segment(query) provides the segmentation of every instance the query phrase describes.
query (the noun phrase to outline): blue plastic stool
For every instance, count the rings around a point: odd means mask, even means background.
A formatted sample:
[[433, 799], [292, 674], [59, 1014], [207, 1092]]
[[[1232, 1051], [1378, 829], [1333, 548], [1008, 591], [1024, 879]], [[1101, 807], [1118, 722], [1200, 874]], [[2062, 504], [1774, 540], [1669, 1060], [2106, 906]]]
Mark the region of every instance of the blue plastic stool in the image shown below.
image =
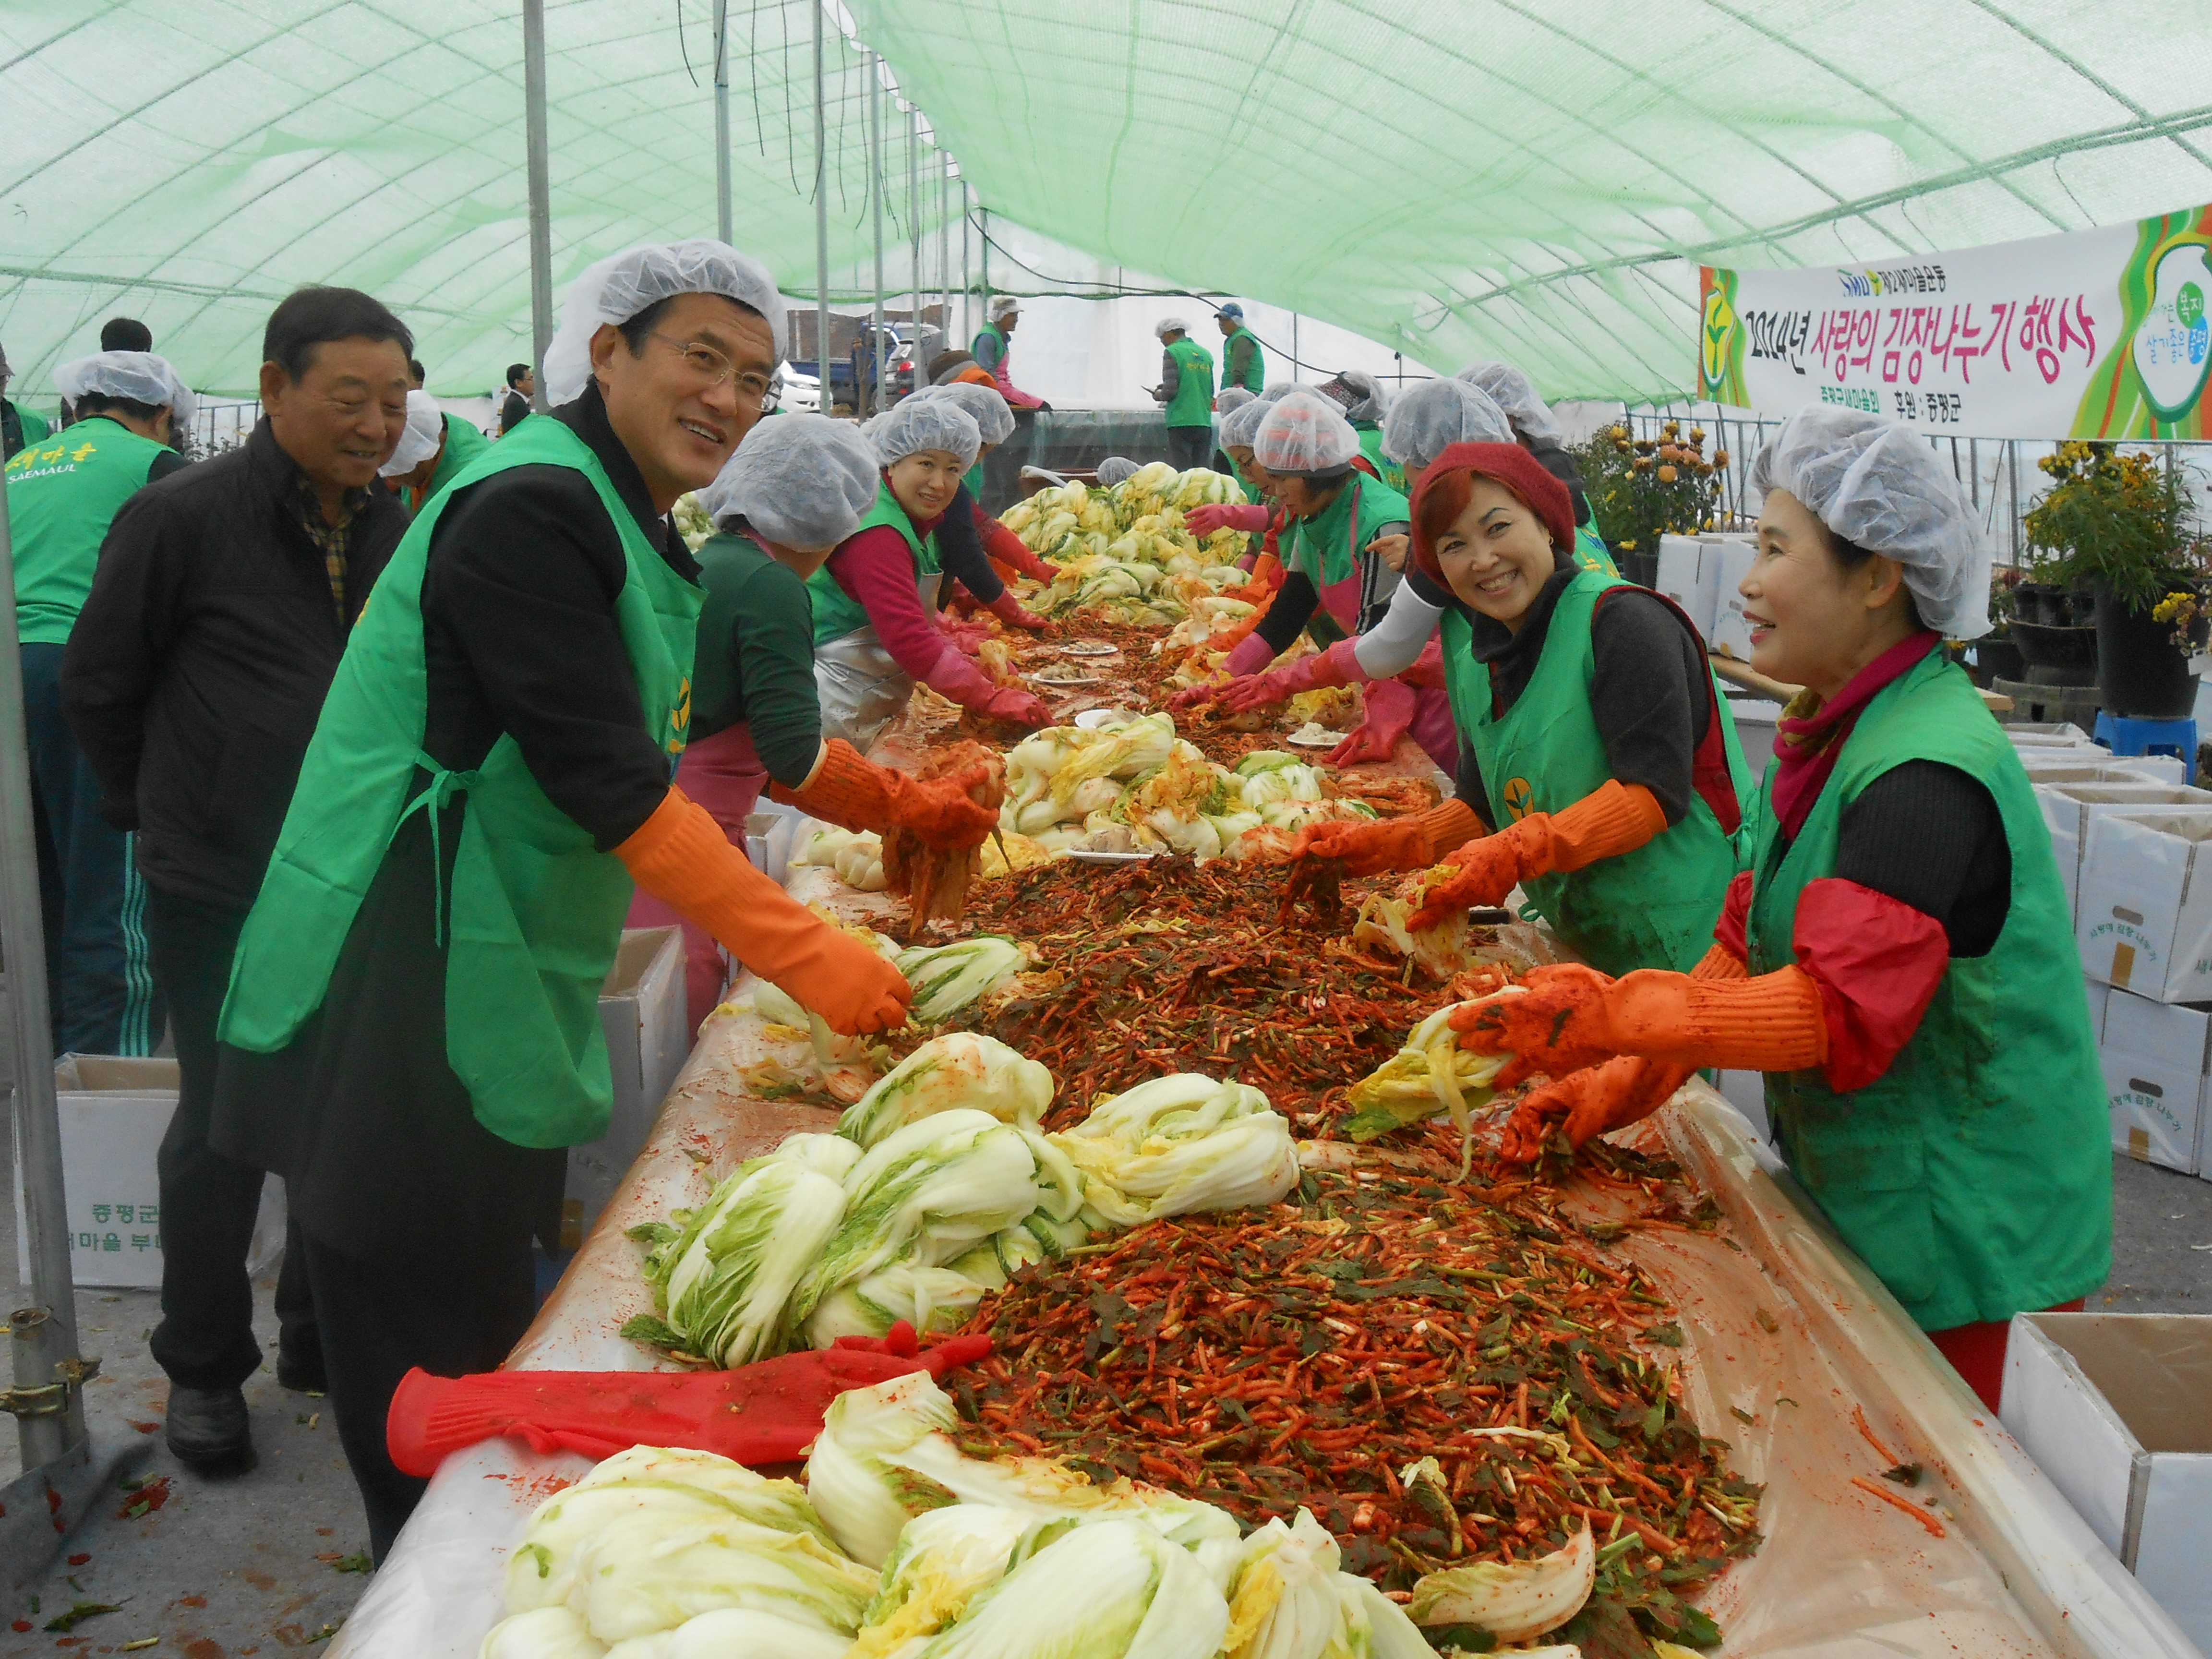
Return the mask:
[[2096, 718], [2093, 739], [2121, 757], [2167, 752], [2184, 760], [2185, 782], [2195, 783], [2198, 747], [2197, 726], [2194, 719], [2158, 720], [2118, 717], [2100, 710]]

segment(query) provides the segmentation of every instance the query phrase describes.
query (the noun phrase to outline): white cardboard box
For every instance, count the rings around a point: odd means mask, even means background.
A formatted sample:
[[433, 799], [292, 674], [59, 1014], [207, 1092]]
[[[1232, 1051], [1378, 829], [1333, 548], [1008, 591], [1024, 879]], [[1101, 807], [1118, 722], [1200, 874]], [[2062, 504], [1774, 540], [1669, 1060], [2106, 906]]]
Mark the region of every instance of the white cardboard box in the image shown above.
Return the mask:
[[2087, 830], [2094, 818], [2117, 811], [2212, 811], [2212, 792], [2145, 781], [2086, 784], [2041, 782], [2034, 788], [2051, 841], [2073, 919], [2078, 923], [2081, 914], [2078, 901], [2081, 867], [2087, 851]]
[[[56, 1086], [72, 1278], [78, 1285], [155, 1287], [162, 1280], [161, 1209], [156, 1155], [178, 1100], [179, 1069], [175, 1059], [65, 1054], [56, 1064]], [[282, 1180], [266, 1177], [246, 1262], [249, 1273], [258, 1276], [276, 1262], [283, 1247], [286, 1215]], [[21, 1173], [15, 1187], [18, 1272], [26, 1283], [30, 1277], [29, 1245]]]
[[2161, 1003], [2212, 1000], [2212, 813], [2133, 809], [2102, 814], [2090, 820], [2081, 865], [2076, 919], [2077, 944], [2088, 975]]
[[2010, 1325], [1999, 1419], [2096, 1534], [2198, 1647], [2212, 1651], [2212, 1316], [2036, 1313], [2016, 1316]]
[[1756, 558], [1756, 544], [1738, 538], [1705, 538], [1702, 567], [1714, 590], [1713, 623], [1709, 637], [1712, 650], [1747, 663], [1752, 655], [1749, 628], [1744, 618], [1744, 601], [1737, 589]]
[[2004, 724], [2003, 729], [2016, 746], [2057, 742], [2086, 744], [2091, 742], [2091, 734], [2071, 722], [2018, 722]]
[[599, 1001], [613, 1083], [613, 1103], [606, 1133], [597, 1140], [570, 1148], [561, 1223], [562, 1249], [579, 1246], [645, 1143], [665, 1098], [689, 1055], [693, 1035], [688, 1027], [684, 944], [679, 927], [626, 930]]
[[1703, 639], [1711, 641], [1715, 617], [1718, 561], [1697, 538], [1680, 535], [1663, 535], [1661, 538], [1656, 583], [1658, 591], [1685, 611]]
[[2133, 1158], [2192, 1175], [2201, 1170], [2208, 1058], [2212, 1058], [2212, 1011], [2208, 1006], [2159, 1003], [2114, 988], [2109, 991], [2100, 1024], [2100, 1060], [2107, 1092], [2113, 1148]]
[[2041, 784], [2081, 783], [2097, 784], [2148, 781], [2174, 787], [2185, 785], [2178, 759], [2171, 757], [2111, 757], [2104, 750], [2085, 752], [2032, 750], [2021, 752], [2021, 763], [2031, 782]]

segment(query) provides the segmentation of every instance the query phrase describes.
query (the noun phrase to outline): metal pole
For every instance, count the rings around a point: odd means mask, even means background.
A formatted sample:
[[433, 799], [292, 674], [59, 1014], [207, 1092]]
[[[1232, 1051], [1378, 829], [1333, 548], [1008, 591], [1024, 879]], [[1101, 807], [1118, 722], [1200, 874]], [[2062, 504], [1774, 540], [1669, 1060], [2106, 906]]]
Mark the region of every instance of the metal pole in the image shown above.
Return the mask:
[[550, 408], [543, 368], [554, 330], [550, 217], [550, 154], [548, 136], [544, 0], [523, 0], [526, 145], [531, 272], [534, 380], [533, 408], [542, 413]]
[[981, 264], [979, 301], [988, 322], [991, 283], [989, 270], [990, 246], [988, 232], [988, 210], [981, 209], [979, 194], [976, 198], [976, 219]]
[[[817, 269], [817, 324], [816, 361], [818, 377], [818, 413], [829, 416], [834, 409], [830, 359], [829, 260], [828, 250], [827, 160], [823, 11], [820, 0], [813, 7], [813, 58], [816, 164], [814, 182]], [[854, 413], [860, 413], [856, 391]]]
[[50, 1021], [42, 915], [34, 840], [13, 561], [3, 483], [0, 485], [0, 941], [4, 941], [8, 1006], [15, 1065], [14, 1088], [17, 1152], [34, 1308], [15, 1314], [14, 1381], [26, 1390], [64, 1382], [68, 1404], [64, 1412], [17, 1416], [22, 1469], [27, 1473], [52, 1463], [84, 1439], [86, 1430], [75, 1378], [78, 1352]]
[[949, 155], [939, 149], [938, 203], [939, 221], [938, 241], [939, 308], [947, 349], [954, 346], [950, 305], [951, 290], [949, 258], [950, 252], [949, 233], [951, 165]]
[[884, 385], [886, 361], [884, 337], [884, 305], [883, 190], [881, 139], [881, 58], [872, 50], [869, 55], [869, 161], [871, 212], [873, 242], [873, 335], [874, 397], [871, 414], [886, 408]]
[[972, 192], [963, 175], [961, 181], [962, 224], [961, 250], [962, 260], [962, 337], [972, 343], [977, 331], [974, 327], [974, 307], [969, 217]]
[[727, 60], [727, 0], [715, 0], [715, 37], [714, 82], [717, 208], [717, 235], [726, 245], [732, 239], [732, 215]]
[[919, 112], [909, 105], [907, 126], [908, 201], [909, 252], [910, 321], [915, 362], [915, 383], [917, 389], [925, 383], [920, 353], [921, 340], [921, 234], [920, 226]]

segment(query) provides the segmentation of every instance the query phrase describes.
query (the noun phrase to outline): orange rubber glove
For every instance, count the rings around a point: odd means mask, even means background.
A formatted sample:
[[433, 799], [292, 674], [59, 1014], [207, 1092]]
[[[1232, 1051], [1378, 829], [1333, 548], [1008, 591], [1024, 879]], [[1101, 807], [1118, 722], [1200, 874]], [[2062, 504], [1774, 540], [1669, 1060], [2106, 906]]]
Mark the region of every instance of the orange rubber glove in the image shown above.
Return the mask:
[[1414, 929], [1433, 926], [1452, 910], [1501, 903], [1517, 884], [1535, 876], [1571, 872], [1639, 848], [1667, 829], [1664, 812], [1648, 788], [1613, 780], [1558, 814], [1533, 812], [1492, 836], [1471, 842], [1448, 856], [1447, 861], [1459, 865], [1462, 874], [1435, 890], [1423, 910], [1408, 923]]
[[1523, 977], [1522, 994], [1491, 998], [1458, 1010], [1449, 1022], [1468, 1047], [1484, 1054], [1510, 1054], [1516, 1058], [1499, 1073], [1497, 1087], [1509, 1087], [1540, 1072], [1556, 1079], [1619, 1054], [1634, 1054], [1686, 1066], [1786, 1072], [1819, 1066], [1827, 1056], [1827, 1030], [1817, 981], [1794, 964], [1763, 975], [1717, 982], [1666, 970], [1638, 970], [1615, 981], [1581, 964], [1537, 968]]
[[842, 1034], [853, 1036], [904, 1024], [913, 991], [895, 965], [850, 935], [823, 922], [753, 866], [704, 809], [672, 786], [651, 817], [614, 850], [639, 886], [711, 934], [759, 975], [774, 982]]
[[1291, 856], [1296, 860], [1310, 857], [1342, 859], [1350, 875], [1366, 876], [1388, 871], [1425, 869], [1438, 861], [1445, 849], [1456, 847], [1483, 827], [1468, 805], [1455, 798], [1423, 812], [1385, 820], [1329, 823], [1308, 826], [1300, 831]]
[[813, 775], [797, 791], [771, 785], [771, 798], [846, 828], [884, 832], [904, 827], [932, 848], [958, 850], [981, 845], [996, 824], [995, 816], [968, 798], [967, 789], [989, 774], [981, 764], [926, 782], [868, 762], [842, 738], [830, 738], [824, 744]]
[[[1637, 1055], [1622, 1055], [1563, 1077], [1529, 1091], [1517, 1104], [1501, 1139], [1501, 1156], [1510, 1162], [1534, 1163], [1555, 1127], [1562, 1125], [1572, 1146], [1643, 1120], [1670, 1097], [1696, 1070], [1694, 1066]], [[1692, 972], [1692, 979], [1707, 981], [1740, 981], [1747, 976], [1746, 964], [1717, 941]]]

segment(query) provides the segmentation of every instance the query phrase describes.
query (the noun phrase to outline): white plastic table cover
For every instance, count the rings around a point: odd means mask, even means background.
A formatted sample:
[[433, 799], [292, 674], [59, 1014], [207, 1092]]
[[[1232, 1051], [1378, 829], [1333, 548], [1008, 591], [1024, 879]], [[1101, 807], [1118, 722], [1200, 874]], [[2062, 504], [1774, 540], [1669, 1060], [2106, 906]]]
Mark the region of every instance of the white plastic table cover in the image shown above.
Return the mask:
[[[1723, 1210], [1723, 1224], [1711, 1231], [1637, 1227], [1617, 1245], [1656, 1279], [1679, 1309], [1685, 1402], [1703, 1432], [1730, 1441], [1735, 1470], [1766, 1487], [1759, 1514], [1765, 1542], [1700, 1598], [1724, 1629], [1723, 1659], [2197, 1659], [2197, 1652], [1809, 1206], [1728, 1102], [1695, 1079], [1635, 1135], [1650, 1151], [1670, 1152]], [[617, 1331], [652, 1304], [626, 1228], [702, 1200], [720, 1176], [795, 1131], [830, 1127], [830, 1111], [751, 1097], [740, 1074], [772, 1051], [761, 1021], [747, 1009], [712, 1018], [629, 1176], [507, 1364], [513, 1369], [638, 1370], [674, 1368]], [[592, 1466], [578, 1455], [536, 1455], [514, 1441], [493, 1441], [449, 1457], [331, 1650], [331, 1659], [469, 1659], [498, 1617], [506, 1560], [534, 1507]], [[1854, 1407], [1893, 1454], [1928, 1471], [1910, 1497], [1942, 1517], [1944, 1538], [1849, 1484], [1887, 1467], [1854, 1423]], [[793, 896], [878, 921], [891, 908], [883, 896], [851, 894], [823, 870], [793, 871]], [[1324, 1157], [1388, 1161], [1388, 1142], [1359, 1151], [1332, 1144]], [[1607, 1196], [1584, 1184], [1573, 1200], [1602, 1212]]]

